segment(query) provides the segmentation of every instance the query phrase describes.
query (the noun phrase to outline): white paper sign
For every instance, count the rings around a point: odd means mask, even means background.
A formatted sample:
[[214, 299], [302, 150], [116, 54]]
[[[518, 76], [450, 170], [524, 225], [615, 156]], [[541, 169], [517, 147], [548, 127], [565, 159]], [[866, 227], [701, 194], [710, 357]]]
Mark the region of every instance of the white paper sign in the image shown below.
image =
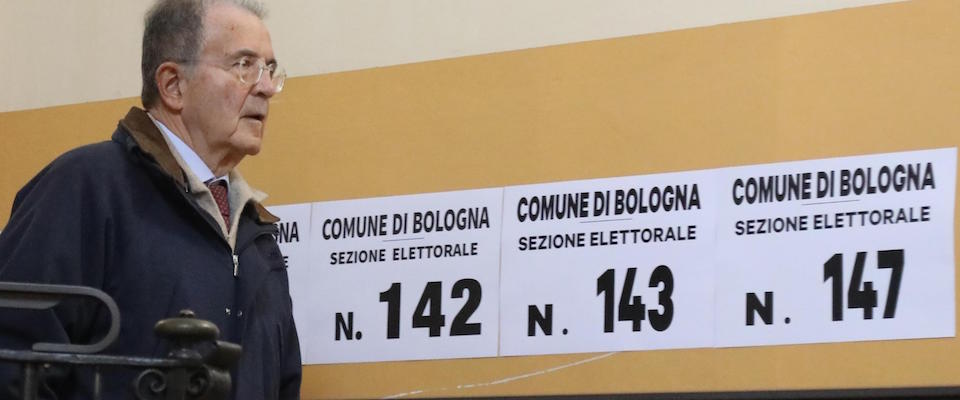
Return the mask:
[[651, 175], [564, 182], [513, 187], [283, 206], [270, 209], [284, 219], [277, 239], [287, 260], [304, 364], [526, 355], [631, 350], [747, 346], [955, 336], [954, 235], [956, 148], [951, 148]]
[[501, 291], [501, 355], [517, 355], [694, 347], [712, 346], [714, 286], [713, 267], [715, 207], [719, 193], [713, 188], [712, 172], [692, 172], [507, 187], [504, 194], [504, 219]]
[[752, 166], [722, 170], [723, 200], [719, 210], [717, 266], [717, 333], [719, 346], [735, 346], [954, 336], [954, 264], [953, 243], [956, 149], [945, 149]]
[[298, 304], [309, 304], [309, 314], [296, 322], [316, 344], [304, 350], [304, 363], [330, 363], [497, 356], [498, 311], [498, 273], [502, 188], [453, 192], [317, 203], [313, 204], [311, 240], [312, 256], [310, 293], [304, 294]]

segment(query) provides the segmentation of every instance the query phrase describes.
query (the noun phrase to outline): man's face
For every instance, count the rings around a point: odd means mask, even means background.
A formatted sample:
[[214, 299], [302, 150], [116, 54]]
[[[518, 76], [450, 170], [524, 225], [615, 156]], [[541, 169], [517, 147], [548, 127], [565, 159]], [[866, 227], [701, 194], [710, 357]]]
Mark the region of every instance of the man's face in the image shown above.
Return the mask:
[[258, 154], [264, 133], [268, 110], [268, 101], [276, 92], [267, 70], [256, 84], [241, 82], [238, 78], [235, 66], [238, 62], [269, 63], [274, 62], [274, 56], [268, 31], [259, 18], [246, 10], [229, 4], [217, 3], [208, 9], [204, 18], [204, 41], [198, 59], [184, 81], [182, 119], [196, 150], [203, 153], [215, 153], [234, 158]]

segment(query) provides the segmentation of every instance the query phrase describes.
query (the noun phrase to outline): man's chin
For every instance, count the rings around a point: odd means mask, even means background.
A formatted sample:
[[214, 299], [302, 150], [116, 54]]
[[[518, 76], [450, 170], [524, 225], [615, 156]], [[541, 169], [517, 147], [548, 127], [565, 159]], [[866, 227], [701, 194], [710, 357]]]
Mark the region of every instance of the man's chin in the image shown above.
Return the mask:
[[251, 156], [256, 155], [261, 151], [262, 140], [260, 131], [255, 134], [245, 134], [240, 141], [234, 141], [234, 148], [240, 153]]
[[245, 154], [249, 156], [254, 156], [258, 154], [261, 150], [261, 144], [260, 140], [257, 140], [255, 144], [248, 144], [244, 149]]

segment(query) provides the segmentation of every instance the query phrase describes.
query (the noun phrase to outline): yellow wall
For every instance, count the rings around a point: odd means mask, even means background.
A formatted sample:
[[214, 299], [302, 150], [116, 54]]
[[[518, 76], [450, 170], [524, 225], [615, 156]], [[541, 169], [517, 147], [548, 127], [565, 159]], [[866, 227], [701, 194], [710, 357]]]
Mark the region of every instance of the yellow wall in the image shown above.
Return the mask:
[[[274, 101], [264, 153], [240, 165], [247, 178], [272, 195], [269, 205], [672, 171], [960, 145], [960, 1], [924, 0], [824, 13], [383, 68], [291, 79], [284, 93]], [[449, 396], [841, 388], [960, 385], [960, 340], [953, 338], [746, 348], [625, 352], [549, 373], [550, 368], [597, 356], [593, 354], [313, 366], [305, 367], [304, 398], [379, 397], [421, 390], [424, 396]], [[57, 154], [80, 143], [106, 138], [133, 99], [0, 114], [0, 135], [7, 145], [0, 149], [0, 209], [8, 210], [16, 189]], [[457, 389], [458, 385], [490, 383], [539, 371], [547, 372], [503, 383]]]

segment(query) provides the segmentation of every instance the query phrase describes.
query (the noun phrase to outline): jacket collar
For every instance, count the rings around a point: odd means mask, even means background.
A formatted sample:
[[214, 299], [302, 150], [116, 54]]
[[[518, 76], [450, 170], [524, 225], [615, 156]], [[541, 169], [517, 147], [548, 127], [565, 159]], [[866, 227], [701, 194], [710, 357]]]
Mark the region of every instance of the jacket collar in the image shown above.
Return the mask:
[[[134, 143], [129, 144], [129, 147], [138, 147], [144, 153], [153, 158], [161, 170], [170, 177], [182, 188], [188, 187], [187, 176], [170, 150], [162, 134], [144, 110], [133, 106], [119, 123], [122, 128], [127, 131]], [[258, 201], [251, 201], [257, 219], [263, 223], [277, 223], [280, 219], [271, 213]]]

